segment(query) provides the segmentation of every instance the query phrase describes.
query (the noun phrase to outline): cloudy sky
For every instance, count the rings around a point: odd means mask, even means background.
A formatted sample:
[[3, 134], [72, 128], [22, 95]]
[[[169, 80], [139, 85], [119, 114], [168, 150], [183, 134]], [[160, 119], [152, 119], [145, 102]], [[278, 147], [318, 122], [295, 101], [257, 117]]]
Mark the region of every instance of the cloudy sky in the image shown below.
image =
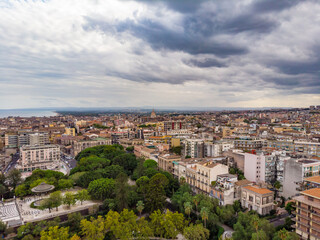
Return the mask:
[[0, 109], [39, 107], [132, 107], [136, 106], [215, 107], [302, 107], [320, 103], [320, 1], [276, 0], [224, 0], [204, 1], [184, 0], [152, 1], [82, 0], [10, 1], [0, 0]]

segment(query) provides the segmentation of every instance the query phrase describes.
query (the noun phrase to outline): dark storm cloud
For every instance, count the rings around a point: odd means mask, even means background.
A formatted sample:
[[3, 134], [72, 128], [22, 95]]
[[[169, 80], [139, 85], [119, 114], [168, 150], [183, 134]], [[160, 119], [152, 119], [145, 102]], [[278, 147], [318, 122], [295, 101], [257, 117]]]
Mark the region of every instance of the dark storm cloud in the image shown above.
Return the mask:
[[209, 58], [207, 58], [202, 60], [192, 59], [188, 60], [184, 60], [184, 63], [190, 66], [192, 66], [202, 68], [216, 67], [221, 68], [219, 67], [223, 67], [227, 66], [223, 63], [215, 59]]
[[234, 43], [218, 42], [220, 41], [208, 39], [206, 36], [197, 35], [195, 29], [193, 32], [188, 29], [182, 33], [169, 29], [158, 23], [148, 19], [143, 19], [136, 23], [134, 21], [130, 20], [119, 22], [113, 25], [92, 19], [87, 18], [87, 23], [83, 28], [87, 30], [98, 29], [105, 31], [114, 33], [129, 32], [134, 36], [148, 42], [153, 49], [158, 50], [166, 50], [180, 51], [195, 55], [198, 54], [213, 54], [217, 56], [224, 57], [231, 55], [239, 55], [247, 53], [247, 49]]
[[[275, 66], [277, 69], [283, 73], [289, 74], [290, 75], [309, 74], [316, 75], [320, 77], [320, 57], [319, 59], [312, 61], [304, 61], [306, 62], [298, 61], [285, 61], [277, 62], [277, 64]], [[320, 85], [320, 80], [319, 83]]]
[[305, 0], [260, 0], [253, 4], [252, 11], [255, 12], [263, 13], [270, 12], [274, 12], [281, 11], [287, 9], [296, 5], [300, 2], [302, 2]]

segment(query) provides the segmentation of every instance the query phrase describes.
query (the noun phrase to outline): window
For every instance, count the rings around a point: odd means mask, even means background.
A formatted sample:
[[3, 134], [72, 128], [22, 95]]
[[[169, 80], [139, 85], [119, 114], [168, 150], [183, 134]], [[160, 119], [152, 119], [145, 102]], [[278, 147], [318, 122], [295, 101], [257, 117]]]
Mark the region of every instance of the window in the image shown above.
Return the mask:
[[253, 202], [253, 196], [249, 196], [249, 201], [252, 202]]
[[261, 199], [260, 197], [256, 197], [256, 204], [260, 205]]

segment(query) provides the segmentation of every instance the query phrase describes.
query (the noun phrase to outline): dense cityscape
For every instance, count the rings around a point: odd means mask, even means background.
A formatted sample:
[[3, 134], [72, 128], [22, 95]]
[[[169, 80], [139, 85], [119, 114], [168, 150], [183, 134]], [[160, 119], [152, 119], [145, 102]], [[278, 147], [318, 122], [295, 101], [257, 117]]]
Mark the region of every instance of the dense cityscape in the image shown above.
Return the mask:
[[320, 240], [320, 0], [314, 0], [53, 0], [0, 0], [0, 239], [13, 240], [272, 240]]
[[0, 119], [0, 162], [2, 171], [0, 187], [2, 199], [0, 208], [1, 230], [5, 236], [18, 239], [152, 239], [156, 237], [171, 239], [294, 239], [304, 238], [315, 239], [320, 238], [320, 105], [302, 109], [282, 109], [204, 112], [157, 112], [155, 108], [151, 113], [97, 113], [90, 115], [79, 112], [73, 115], [65, 112], [49, 117], [6, 117]]

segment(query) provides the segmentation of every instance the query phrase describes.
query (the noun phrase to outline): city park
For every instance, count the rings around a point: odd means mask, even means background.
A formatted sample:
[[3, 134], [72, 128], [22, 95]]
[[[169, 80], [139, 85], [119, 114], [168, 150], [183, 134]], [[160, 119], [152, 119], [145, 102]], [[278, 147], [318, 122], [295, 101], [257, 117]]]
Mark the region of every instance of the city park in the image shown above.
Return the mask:
[[37, 239], [45, 240], [54, 239], [62, 240], [75, 239], [182, 239], [227, 239], [230, 234], [223, 234], [226, 228], [233, 229], [232, 239], [263, 239], [283, 239], [279, 236], [287, 236], [291, 239], [298, 239], [291, 229], [291, 222], [276, 229], [268, 220], [242, 208], [238, 200], [232, 205], [220, 206], [217, 200], [203, 194], [194, 194], [186, 183], [174, 178], [170, 173], [158, 170], [157, 162], [150, 159], [137, 158], [129, 149], [125, 150], [121, 145], [108, 145], [88, 148], [81, 152], [76, 157], [78, 163], [68, 176], [60, 172], [49, 170], [34, 170], [31, 175], [23, 181], [19, 172], [14, 170], [6, 176], [0, 175], [0, 195], [4, 196], [0, 209], [0, 232], [8, 238], [28, 240]]

